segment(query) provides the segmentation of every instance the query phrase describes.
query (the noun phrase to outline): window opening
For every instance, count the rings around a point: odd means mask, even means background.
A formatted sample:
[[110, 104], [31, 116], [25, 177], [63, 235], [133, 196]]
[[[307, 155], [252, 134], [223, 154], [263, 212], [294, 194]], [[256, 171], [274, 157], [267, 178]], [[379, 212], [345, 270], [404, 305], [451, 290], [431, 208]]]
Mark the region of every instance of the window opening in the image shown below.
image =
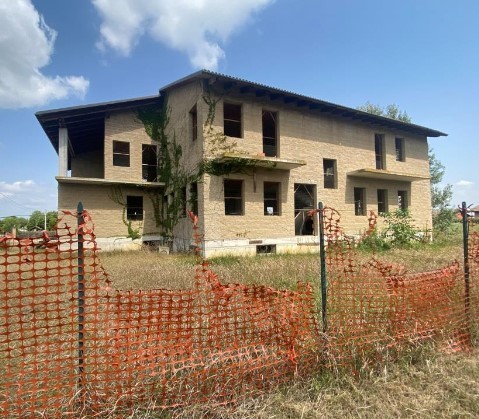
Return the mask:
[[191, 136], [193, 142], [197, 139], [198, 131], [198, 121], [197, 108], [196, 103], [193, 108], [190, 111], [190, 118]]
[[264, 182], [264, 215], [280, 215], [280, 184], [276, 182]]
[[198, 215], [198, 184], [195, 182], [190, 184], [190, 199], [191, 211], [196, 215]]
[[376, 169], [385, 169], [384, 158], [384, 135], [380, 134], [375, 134], [375, 147], [376, 165]]
[[127, 196], [127, 210], [126, 208], [127, 216], [127, 220], [135, 221], [139, 221], [143, 220], [143, 196]]
[[388, 212], [388, 199], [387, 190], [383, 189], [378, 189], [377, 192], [378, 212], [379, 214]]
[[294, 202], [295, 210], [294, 208], [295, 224], [295, 235], [301, 236], [304, 235], [314, 235], [314, 218], [308, 213], [315, 208], [315, 185], [309, 184], [294, 184]]
[[275, 157], [278, 155], [277, 150], [277, 112], [267, 111], [263, 110], [262, 117], [263, 141], [263, 152], [266, 156]]
[[149, 182], [157, 182], [157, 145], [148, 145], [142, 144], [142, 179]]
[[359, 216], [367, 214], [366, 213], [365, 196], [365, 188], [354, 188], [354, 195], [355, 215]]
[[130, 143], [121, 141], [113, 141], [113, 166], [128, 167], [130, 166]]
[[405, 161], [404, 146], [404, 139], [402, 138], [395, 138], [395, 147], [396, 161], [401, 161], [401, 162]]
[[256, 253], [257, 255], [270, 254], [275, 254], [276, 252], [276, 245], [274, 244], [270, 244], [272, 245], [257, 245], [256, 248]]
[[224, 179], [224, 193], [225, 215], [243, 215], [243, 180], [238, 180]]
[[336, 160], [327, 159], [323, 159], [323, 163], [324, 183], [324, 188], [331, 188], [333, 189], [337, 187], [336, 184]]
[[398, 208], [401, 210], [406, 210], [408, 207], [408, 200], [407, 191], [398, 191]]
[[242, 138], [242, 106], [237, 104], [223, 103], [224, 131], [224, 135], [232, 137]]

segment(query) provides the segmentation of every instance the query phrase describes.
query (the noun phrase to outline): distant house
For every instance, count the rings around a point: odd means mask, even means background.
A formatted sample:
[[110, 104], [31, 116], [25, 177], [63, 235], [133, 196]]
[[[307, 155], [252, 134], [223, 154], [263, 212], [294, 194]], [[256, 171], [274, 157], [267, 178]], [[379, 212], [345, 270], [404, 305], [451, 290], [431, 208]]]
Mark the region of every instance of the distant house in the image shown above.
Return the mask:
[[[206, 256], [229, 252], [245, 254], [307, 250], [317, 242], [318, 222], [307, 214], [320, 201], [339, 210], [346, 233], [358, 234], [366, 228], [369, 209], [380, 213], [408, 207], [419, 228], [430, 228], [432, 223], [427, 138], [447, 135], [440, 131], [375, 115], [283, 90], [207, 71], [199, 71], [164, 87], [154, 96], [38, 112], [36, 116], [59, 156], [58, 191], [58, 209], [73, 210], [80, 199], [93, 216], [97, 235], [105, 244], [114, 243], [135, 231], [142, 241], [160, 241], [164, 236], [163, 219], [180, 196], [182, 214], [174, 228], [174, 245], [177, 249], [190, 247], [191, 229], [183, 213], [187, 207], [198, 213]], [[161, 142], [151, 140], [138, 116], [138, 111], [153, 108], [170, 110], [163, 134], [182, 148], [177, 164], [168, 166]], [[173, 187], [163, 170], [169, 166], [173, 178], [179, 165], [190, 175]]]
[[471, 215], [474, 217], [478, 217], [479, 219], [479, 205], [477, 205], [469, 209], [470, 216]]

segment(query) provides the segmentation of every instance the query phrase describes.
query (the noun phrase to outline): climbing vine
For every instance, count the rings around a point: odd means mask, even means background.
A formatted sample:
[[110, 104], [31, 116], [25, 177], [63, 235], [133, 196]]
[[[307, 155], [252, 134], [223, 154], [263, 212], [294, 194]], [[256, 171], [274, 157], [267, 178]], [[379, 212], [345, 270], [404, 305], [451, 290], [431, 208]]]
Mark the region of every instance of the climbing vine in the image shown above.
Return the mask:
[[113, 201], [122, 206], [122, 220], [126, 227], [128, 232], [127, 236], [134, 240], [141, 237], [140, 231], [142, 226], [140, 222], [137, 228], [133, 228], [132, 224], [132, 220], [128, 220], [127, 215], [127, 204], [124, 198], [122, 190], [120, 186], [113, 186], [110, 191], [109, 197]]
[[153, 207], [156, 226], [160, 228], [163, 236], [168, 240], [173, 240], [173, 230], [181, 218], [186, 217], [186, 188], [190, 183], [199, 181], [199, 173], [191, 173], [186, 170], [182, 162], [182, 147], [178, 143], [174, 132], [171, 139], [167, 132], [171, 112], [166, 97], [161, 107], [149, 107], [138, 110], [137, 117], [142, 122], [149, 137], [158, 145], [157, 154], [157, 180], [164, 184], [164, 194], [163, 198], [156, 192], [148, 190], [148, 195]]
[[[181, 145], [177, 143], [176, 133], [168, 129], [171, 112], [166, 95], [162, 105], [142, 108], [137, 111], [137, 118], [144, 126], [146, 133], [157, 146], [157, 181], [164, 184], [164, 194], [160, 195], [157, 190], [146, 190], [153, 207], [155, 223], [157, 227], [161, 229], [161, 234], [168, 240], [173, 240], [173, 232], [180, 219], [185, 216], [187, 203], [192, 208], [197, 200], [196, 192], [191, 189], [191, 184], [201, 182], [205, 174], [215, 176], [222, 176], [234, 173], [247, 173], [258, 164], [256, 160], [244, 158], [237, 150], [237, 143], [213, 126], [217, 104], [221, 101], [222, 97], [214, 97], [208, 88], [203, 88], [202, 99], [207, 107], [206, 119], [203, 124], [204, 157], [195, 169], [186, 170], [182, 160], [183, 154]], [[190, 200], [186, 203], [187, 189], [190, 184]], [[228, 154], [228, 159], [222, 159], [226, 154]]]

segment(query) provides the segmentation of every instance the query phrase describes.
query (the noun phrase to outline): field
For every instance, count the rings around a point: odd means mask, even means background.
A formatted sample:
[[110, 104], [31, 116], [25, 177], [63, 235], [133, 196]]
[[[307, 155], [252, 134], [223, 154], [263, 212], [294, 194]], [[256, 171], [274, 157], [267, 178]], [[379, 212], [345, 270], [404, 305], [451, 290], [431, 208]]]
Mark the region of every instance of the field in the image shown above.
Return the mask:
[[[327, 372], [304, 381], [283, 387], [259, 398], [245, 401], [234, 409], [204, 406], [192, 406], [167, 415], [144, 411], [136, 411], [130, 418], [183, 417], [285, 418], [352, 417], [479, 417], [479, 355], [476, 348], [473, 352], [447, 355], [428, 345], [413, 348], [393, 363], [385, 363], [379, 368], [361, 367], [355, 375], [345, 371]], [[160, 256], [152, 251], [131, 253], [101, 253], [102, 264], [111, 277], [113, 286], [121, 289], [190, 288], [193, 282], [195, 265], [194, 257], [190, 255]], [[260, 284], [277, 288], [295, 289], [298, 280], [319, 284], [319, 261], [317, 255], [272, 255], [246, 258], [226, 257], [210, 260], [210, 266], [224, 283]], [[396, 249], [381, 253], [377, 257], [381, 260], [407, 267], [407, 272], [417, 272], [436, 269], [449, 264], [456, 258], [460, 263], [463, 257], [459, 229], [454, 235], [441, 238], [433, 245], [419, 245], [409, 249]], [[370, 252], [362, 252], [358, 256], [365, 261], [372, 257]]]

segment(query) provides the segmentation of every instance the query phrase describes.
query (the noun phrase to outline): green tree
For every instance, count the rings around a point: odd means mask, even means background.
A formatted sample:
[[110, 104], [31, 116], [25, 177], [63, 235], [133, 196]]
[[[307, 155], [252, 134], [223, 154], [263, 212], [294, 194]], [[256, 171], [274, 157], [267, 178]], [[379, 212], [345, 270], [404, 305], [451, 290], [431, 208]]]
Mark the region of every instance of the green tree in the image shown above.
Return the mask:
[[47, 230], [51, 231], [54, 230], [56, 225], [58, 221], [58, 213], [55, 211], [50, 211], [46, 213], [47, 219]]
[[45, 214], [39, 210], [35, 210], [30, 216], [28, 220], [27, 227], [28, 230], [30, 231], [38, 229], [44, 230], [45, 218]]
[[429, 151], [429, 164], [431, 188], [431, 202], [433, 209], [433, 228], [439, 232], [443, 233], [447, 233], [451, 227], [455, 219], [454, 210], [450, 206], [453, 192], [452, 189], [452, 185], [448, 184], [443, 187], [440, 186], [445, 173], [445, 167], [437, 158], [432, 148]]
[[452, 198], [452, 185], [448, 184], [442, 188], [440, 185], [443, 179], [445, 172], [445, 167], [437, 158], [432, 148], [429, 151], [429, 168], [431, 180], [431, 204], [434, 209], [440, 209], [446, 207], [448, 207]]
[[388, 105], [384, 108], [379, 105], [373, 104], [368, 101], [366, 104], [357, 107], [357, 109], [366, 112], [376, 115], [398, 120], [403, 122], [410, 123], [411, 119], [406, 111], [401, 111], [396, 104], [392, 104]]
[[13, 228], [14, 227], [19, 228], [18, 229], [26, 227], [28, 220], [25, 218], [21, 217], [11, 216], [12, 217], [7, 217], [0, 221], [0, 231], [3, 232], [11, 232]]

